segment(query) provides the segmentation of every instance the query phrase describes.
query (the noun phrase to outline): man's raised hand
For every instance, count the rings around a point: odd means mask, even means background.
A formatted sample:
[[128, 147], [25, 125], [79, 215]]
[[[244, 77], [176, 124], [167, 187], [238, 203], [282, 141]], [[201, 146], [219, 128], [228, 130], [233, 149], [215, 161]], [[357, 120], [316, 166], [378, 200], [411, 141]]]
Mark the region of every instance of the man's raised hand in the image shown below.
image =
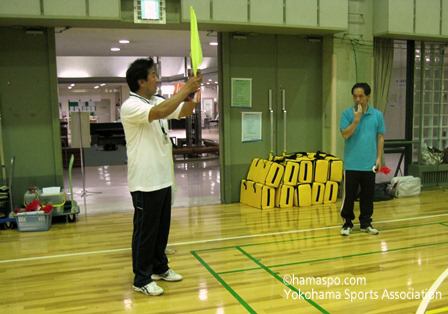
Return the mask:
[[354, 117], [356, 121], [359, 121], [362, 116], [362, 106], [360, 105], [359, 104], [356, 112], [354, 108], [353, 109]]

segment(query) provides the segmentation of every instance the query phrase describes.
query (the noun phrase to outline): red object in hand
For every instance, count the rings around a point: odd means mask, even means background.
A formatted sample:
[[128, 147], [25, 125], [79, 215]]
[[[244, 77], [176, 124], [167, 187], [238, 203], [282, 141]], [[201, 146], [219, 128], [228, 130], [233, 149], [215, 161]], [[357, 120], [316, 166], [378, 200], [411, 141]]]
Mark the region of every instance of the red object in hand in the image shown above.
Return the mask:
[[386, 167], [381, 167], [378, 171], [378, 172], [383, 173], [386, 175], [387, 175], [391, 172], [390, 168]]

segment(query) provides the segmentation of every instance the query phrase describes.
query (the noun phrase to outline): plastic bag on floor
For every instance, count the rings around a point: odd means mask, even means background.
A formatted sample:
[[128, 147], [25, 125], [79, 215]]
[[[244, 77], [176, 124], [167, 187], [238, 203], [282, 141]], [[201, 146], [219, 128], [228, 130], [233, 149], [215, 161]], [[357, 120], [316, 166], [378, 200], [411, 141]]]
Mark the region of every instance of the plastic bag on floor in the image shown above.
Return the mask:
[[411, 176], [403, 176], [401, 177], [394, 177], [391, 181], [390, 188], [390, 192], [393, 196], [401, 198], [404, 197], [418, 196], [421, 192], [421, 182], [420, 178]]
[[442, 163], [443, 161], [443, 152], [442, 152], [438, 149], [434, 147], [428, 147], [425, 142], [421, 150], [422, 162], [422, 164], [427, 165], [437, 165]]

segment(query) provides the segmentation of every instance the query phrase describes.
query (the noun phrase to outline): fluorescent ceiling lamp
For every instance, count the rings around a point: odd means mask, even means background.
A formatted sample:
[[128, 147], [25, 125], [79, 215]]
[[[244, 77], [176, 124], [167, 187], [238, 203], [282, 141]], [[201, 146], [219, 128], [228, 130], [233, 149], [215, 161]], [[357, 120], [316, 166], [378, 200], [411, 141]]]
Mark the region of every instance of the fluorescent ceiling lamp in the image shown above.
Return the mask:
[[119, 40], [119, 43], [124, 44], [128, 44], [131, 42], [128, 40]]
[[69, 70], [61, 71], [60, 75], [58, 75], [58, 77], [63, 78], [77, 78], [86, 77], [90, 77], [90, 74], [81, 70], [77, 70], [67, 69]]
[[219, 44], [216, 42], [210, 42], [209, 45], [213, 46], [217, 46]]
[[141, 9], [142, 19], [157, 20], [161, 19], [160, 18], [160, 4], [159, 0], [141, 0]]
[[103, 83], [101, 84], [100, 85], [100, 86], [104, 86], [107, 85]]
[[117, 47], [113, 47], [109, 50], [114, 51], [120, 51], [121, 49]]
[[99, 87], [100, 86], [95, 86], [94, 89], [98, 89]]

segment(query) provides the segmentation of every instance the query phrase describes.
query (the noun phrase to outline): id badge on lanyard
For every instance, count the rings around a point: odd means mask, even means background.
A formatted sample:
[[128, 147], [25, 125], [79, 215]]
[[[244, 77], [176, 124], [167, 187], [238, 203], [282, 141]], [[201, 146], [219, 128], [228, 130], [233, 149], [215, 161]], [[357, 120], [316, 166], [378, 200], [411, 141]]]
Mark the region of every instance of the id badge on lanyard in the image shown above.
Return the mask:
[[[163, 141], [164, 144], [170, 144], [170, 139], [163, 125], [163, 122], [160, 120], [158, 120], [162, 131], [164, 140]], [[145, 102], [145, 103], [150, 104], [149, 100], [136, 94], [131, 92], [130, 95], [138, 98]]]
[[163, 123], [160, 119], [159, 121], [163, 135], [164, 140], [164, 144], [168, 144], [170, 143], [170, 139], [164, 128]]
[[170, 145], [170, 140], [168, 136], [169, 135], [164, 135], [164, 144], [168, 145], [169, 143]]

